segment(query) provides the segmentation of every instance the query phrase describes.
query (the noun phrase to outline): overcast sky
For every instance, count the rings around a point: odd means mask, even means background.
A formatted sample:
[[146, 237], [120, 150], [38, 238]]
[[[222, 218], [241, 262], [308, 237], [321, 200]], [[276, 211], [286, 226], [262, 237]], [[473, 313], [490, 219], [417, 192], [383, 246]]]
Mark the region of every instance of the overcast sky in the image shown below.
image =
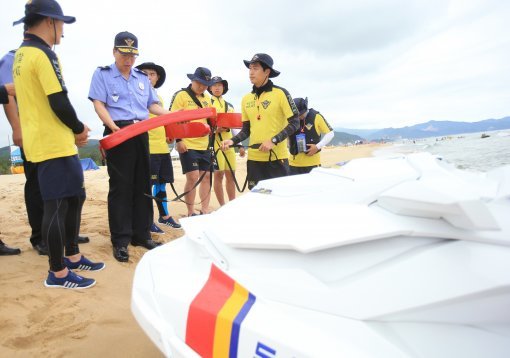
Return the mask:
[[[432, 120], [473, 121], [510, 116], [510, 0], [372, 0], [258, 1], [229, 0], [176, 2], [165, 0], [124, 1], [106, 0], [59, 0], [65, 15], [77, 16], [77, 22], [64, 27], [65, 37], [56, 49], [63, 67], [63, 72], [71, 100], [80, 118], [93, 130], [92, 137], [99, 138], [102, 132], [102, 125], [87, 97], [92, 74], [97, 66], [112, 64], [113, 37], [120, 31], [130, 31], [138, 37], [140, 53], [137, 64], [147, 61], [157, 62], [167, 70], [167, 80], [159, 91], [168, 106], [172, 93], [190, 83], [186, 75], [199, 66], [208, 67], [213, 73], [229, 81], [230, 92], [225, 97], [239, 110], [241, 97], [252, 89], [243, 61], [259, 51], [271, 54], [281, 75], [273, 81], [285, 88], [295, 97], [308, 97], [310, 106], [320, 111], [334, 127], [366, 128], [402, 127]], [[18, 46], [22, 38], [22, 24], [12, 28], [11, 23], [24, 15], [25, 0], [3, 1], [0, 14], [1, 46], [0, 52], [4, 53]], [[6, 145], [10, 127], [0, 110], [0, 146]]]

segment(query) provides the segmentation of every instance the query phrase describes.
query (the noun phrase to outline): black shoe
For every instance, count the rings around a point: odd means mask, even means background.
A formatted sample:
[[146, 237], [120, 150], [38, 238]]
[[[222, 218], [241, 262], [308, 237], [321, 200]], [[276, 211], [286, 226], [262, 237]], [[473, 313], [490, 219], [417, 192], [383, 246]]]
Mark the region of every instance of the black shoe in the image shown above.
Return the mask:
[[48, 256], [49, 254], [47, 246], [40, 243], [38, 244], [33, 245], [34, 250], [36, 250], [37, 251], [39, 255], [44, 255]]
[[22, 251], [18, 248], [11, 248], [7, 246], [0, 240], [0, 256], [17, 255], [19, 255], [21, 252]]
[[132, 242], [132, 245], [135, 246], [142, 246], [150, 250], [162, 245], [162, 243], [150, 239], [144, 242]]
[[80, 244], [89, 243], [90, 240], [89, 237], [85, 236], [78, 236], [78, 243]]
[[127, 247], [115, 247], [114, 245], [113, 250], [113, 255], [116, 260], [120, 262], [127, 262], [129, 259], [129, 255]]

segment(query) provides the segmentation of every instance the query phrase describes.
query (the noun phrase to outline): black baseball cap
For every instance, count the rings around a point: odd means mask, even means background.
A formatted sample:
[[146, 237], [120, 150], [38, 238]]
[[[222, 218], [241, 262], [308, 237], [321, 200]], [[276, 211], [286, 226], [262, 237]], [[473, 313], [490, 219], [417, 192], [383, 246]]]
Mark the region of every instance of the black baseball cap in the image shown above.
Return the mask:
[[274, 63], [272, 57], [267, 54], [263, 53], [258, 53], [253, 56], [251, 60], [243, 60], [247, 68], [249, 68], [250, 64], [258, 62], [265, 64], [271, 71], [269, 77], [272, 78], [276, 77], [281, 73], [273, 68]]
[[137, 55], [139, 54], [138, 47], [138, 40], [136, 36], [129, 32], [125, 31], [117, 34], [114, 41], [114, 47], [120, 52], [126, 54], [130, 54]]
[[67, 24], [75, 23], [76, 18], [72, 16], [65, 16], [60, 5], [54, 0], [29, 0], [25, 6], [25, 16], [19, 20], [13, 22], [13, 26], [24, 22], [27, 17], [31, 15], [39, 15], [62, 21]]

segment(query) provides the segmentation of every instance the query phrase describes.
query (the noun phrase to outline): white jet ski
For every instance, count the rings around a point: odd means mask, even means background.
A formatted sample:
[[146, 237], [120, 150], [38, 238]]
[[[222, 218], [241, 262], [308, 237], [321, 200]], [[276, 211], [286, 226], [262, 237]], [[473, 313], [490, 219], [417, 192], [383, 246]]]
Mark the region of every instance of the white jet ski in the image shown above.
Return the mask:
[[316, 168], [309, 174], [262, 181], [251, 191], [211, 214], [180, 220], [186, 233], [183, 237], [146, 253], [137, 266], [132, 290], [132, 310], [141, 327], [167, 357], [421, 357], [477, 357], [510, 358], [510, 166], [483, 173], [460, 171], [431, 154], [419, 153], [407, 156], [356, 159], [337, 169]]

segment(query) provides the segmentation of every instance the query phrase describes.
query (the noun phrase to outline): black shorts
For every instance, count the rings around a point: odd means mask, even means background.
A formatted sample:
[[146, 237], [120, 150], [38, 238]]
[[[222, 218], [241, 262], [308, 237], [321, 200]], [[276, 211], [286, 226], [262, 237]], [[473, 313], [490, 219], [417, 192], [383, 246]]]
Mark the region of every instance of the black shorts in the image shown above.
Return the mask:
[[150, 161], [151, 181], [151, 185], [157, 184], [172, 183], [174, 182], [174, 177], [173, 168], [169, 152], [166, 154], [150, 154]]
[[80, 196], [85, 196], [84, 180], [83, 171], [80, 161], [77, 155], [52, 159], [37, 163], [38, 173], [38, 177], [42, 199], [45, 201]]
[[261, 180], [269, 179], [274, 178], [286, 176], [289, 174], [289, 168], [288, 159], [283, 159], [281, 160], [277, 160], [265, 162], [249, 160], [247, 162], [247, 173], [248, 187], [250, 190]]
[[310, 173], [312, 169], [318, 167], [318, 166], [314, 165], [316, 166], [307, 166], [303, 167], [289, 166], [289, 175], [294, 175], [305, 174]]
[[208, 150], [196, 150], [190, 149], [183, 153], [179, 153], [179, 156], [182, 167], [183, 174], [196, 170], [203, 171], [209, 171], [211, 168], [211, 152]]

